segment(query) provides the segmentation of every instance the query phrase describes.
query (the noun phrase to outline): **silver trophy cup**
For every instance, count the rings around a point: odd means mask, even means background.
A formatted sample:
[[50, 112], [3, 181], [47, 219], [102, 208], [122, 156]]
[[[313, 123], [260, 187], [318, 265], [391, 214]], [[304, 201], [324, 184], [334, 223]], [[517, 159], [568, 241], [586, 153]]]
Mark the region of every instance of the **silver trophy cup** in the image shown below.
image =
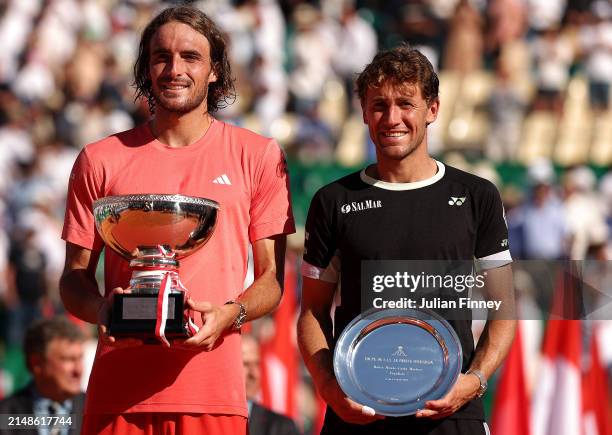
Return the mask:
[[169, 345], [169, 339], [189, 337], [198, 330], [185, 307], [188, 294], [179, 277], [179, 261], [204, 246], [212, 235], [216, 224], [219, 203], [208, 199], [180, 195], [150, 194], [105, 197], [94, 202], [93, 209], [97, 230], [107, 246], [128, 261], [132, 271], [128, 294], [114, 294], [110, 323], [111, 336], [141, 338], [147, 342], [156, 341]]

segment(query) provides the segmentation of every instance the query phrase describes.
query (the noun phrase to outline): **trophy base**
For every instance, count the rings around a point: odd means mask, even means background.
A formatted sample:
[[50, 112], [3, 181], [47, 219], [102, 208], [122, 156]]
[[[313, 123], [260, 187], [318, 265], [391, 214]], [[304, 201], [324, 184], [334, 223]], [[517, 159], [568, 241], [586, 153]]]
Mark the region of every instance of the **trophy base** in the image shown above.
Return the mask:
[[[159, 343], [155, 333], [157, 318], [157, 294], [114, 294], [110, 325], [110, 335], [120, 338], [136, 338], [141, 339], [146, 343]], [[165, 330], [165, 335], [168, 340], [189, 338], [187, 325], [184, 315], [184, 293], [171, 293], [168, 298], [168, 309]]]

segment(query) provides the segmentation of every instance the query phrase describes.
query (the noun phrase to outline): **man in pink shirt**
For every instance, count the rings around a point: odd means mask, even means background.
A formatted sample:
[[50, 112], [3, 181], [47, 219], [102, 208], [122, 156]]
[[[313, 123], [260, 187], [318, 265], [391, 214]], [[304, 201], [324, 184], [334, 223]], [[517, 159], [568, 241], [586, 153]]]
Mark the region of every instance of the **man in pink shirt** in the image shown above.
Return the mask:
[[[88, 145], [81, 152], [71, 173], [63, 235], [67, 245], [65, 270], [60, 283], [62, 299], [69, 312], [82, 319], [99, 325], [99, 345], [88, 388], [82, 433], [180, 433], [245, 434], [247, 411], [243, 379], [239, 329], [245, 313], [247, 321], [263, 316], [277, 306], [281, 296], [280, 280], [285, 246], [285, 235], [294, 231], [286, 166], [282, 152], [275, 141], [215, 119], [209, 114], [221, 107], [234, 91], [224, 40], [215, 24], [203, 13], [191, 7], [173, 7], [162, 12], [144, 29], [135, 70], [138, 95], [148, 99], [153, 116], [148, 123]], [[200, 313], [195, 317], [200, 331], [177, 346], [147, 345], [133, 339], [117, 339], [107, 333], [107, 322], [112, 295], [123, 292], [129, 285], [130, 272], [127, 262], [109, 249], [105, 250], [105, 297], [99, 294], [95, 276], [96, 265], [104, 245], [96, 231], [92, 211], [92, 202], [105, 196], [146, 193], [175, 194], [204, 197], [217, 201], [220, 205], [217, 227], [207, 246], [181, 261], [180, 278], [190, 292], [188, 307]], [[249, 242], [253, 248], [255, 282], [243, 292], [242, 285], [246, 273]]]

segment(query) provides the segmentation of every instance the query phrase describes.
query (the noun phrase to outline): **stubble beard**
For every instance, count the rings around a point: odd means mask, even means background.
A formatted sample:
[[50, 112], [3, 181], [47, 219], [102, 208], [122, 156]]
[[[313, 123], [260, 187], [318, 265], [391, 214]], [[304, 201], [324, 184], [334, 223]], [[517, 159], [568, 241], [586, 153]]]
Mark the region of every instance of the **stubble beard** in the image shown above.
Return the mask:
[[397, 161], [401, 161], [413, 154], [416, 150], [417, 151], [422, 143], [422, 140], [417, 143], [410, 143], [405, 146], [401, 151], [397, 152], [393, 152], [391, 149], [382, 147], [379, 150], [380, 154], [387, 158], [391, 160]]
[[191, 112], [200, 107], [207, 98], [207, 88], [201, 90], [197, 90], [185, 98], [165, 98], [160, 91], [155, 89], [152, 90], [156, 106], [160, 107], [169, 112], [177, 114], [183, 114]]

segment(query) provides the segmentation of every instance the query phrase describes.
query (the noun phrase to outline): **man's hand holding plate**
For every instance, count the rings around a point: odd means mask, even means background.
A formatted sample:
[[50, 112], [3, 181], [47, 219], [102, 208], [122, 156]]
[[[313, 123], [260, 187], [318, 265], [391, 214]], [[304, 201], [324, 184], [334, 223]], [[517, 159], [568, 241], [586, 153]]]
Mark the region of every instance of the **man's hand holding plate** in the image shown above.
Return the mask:
[[352, 400], [343, 392], [334, 378], [327, 383], [325, 388], [321, 392], [323, 398], [340, 418], [347, 422], [355, 424], [367, 424], [386, 417], [377, 415], [373, 409], [367, 406], [364, 406]]
[[439, 419], [447, 417], [451, 415], [457, 411], [468, 402], [476, 397], [480, 386], [480, 384], [477, 377], [461, 374], [455, 384], [447, 394], [443, 398], [426, 402], [425, 409], [419, 410], [416, 414], [416, 418], [426, 418]]

